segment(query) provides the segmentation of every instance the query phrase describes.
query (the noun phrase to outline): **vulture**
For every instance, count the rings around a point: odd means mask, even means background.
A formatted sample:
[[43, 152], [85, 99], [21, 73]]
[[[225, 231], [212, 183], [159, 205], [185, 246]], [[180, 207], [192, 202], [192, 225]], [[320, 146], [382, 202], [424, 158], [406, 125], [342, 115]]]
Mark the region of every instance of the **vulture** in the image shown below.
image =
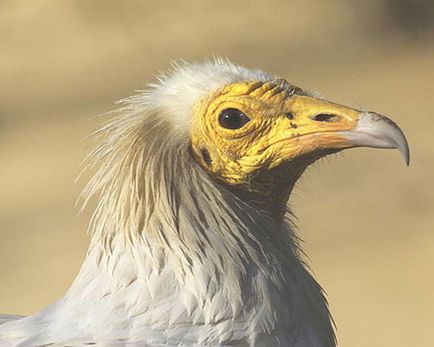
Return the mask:
[[185, 347], [213, 346], [256, 347], [327, 347], [336, 346], [333, 320], [323, 291], [307, 267], [287, 202], [296, 183], [307, 167], [322, 157], [353, 147], [397, 148], [409, 164], [409, 148], [404, 134], [394, 122], [385, 116], [340, 105], [290, 83], [285, 79], [262, 71], [245, 68], [222, 59], [198, 63], [179, 63], [135, 95], [122, 100], [115, 114], [94, 135], [98, 143], [86, 161], [94, 174], [83, 192], [85, 205], [93, 196], [97, 202], [90, 224], [90, 245], [79, 273], [64, 296], [38, 313], [27, 317], [0, 315], [0, 346], [112, 346]]

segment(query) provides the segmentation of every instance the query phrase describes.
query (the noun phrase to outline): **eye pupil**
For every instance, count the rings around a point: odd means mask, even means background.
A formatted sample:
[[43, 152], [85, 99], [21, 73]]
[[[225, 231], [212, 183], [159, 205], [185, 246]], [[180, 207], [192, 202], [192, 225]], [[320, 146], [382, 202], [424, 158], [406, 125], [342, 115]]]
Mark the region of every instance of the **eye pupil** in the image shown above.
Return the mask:
[[238, 129], [242, 127], [251, 120], [250, 119], [250, 118], [244, 114], [244, 113], [237, 109], [233, 108], [229, 108], [222, 111], [219, 116], [219, 123], [223, 128], [230, 129]]

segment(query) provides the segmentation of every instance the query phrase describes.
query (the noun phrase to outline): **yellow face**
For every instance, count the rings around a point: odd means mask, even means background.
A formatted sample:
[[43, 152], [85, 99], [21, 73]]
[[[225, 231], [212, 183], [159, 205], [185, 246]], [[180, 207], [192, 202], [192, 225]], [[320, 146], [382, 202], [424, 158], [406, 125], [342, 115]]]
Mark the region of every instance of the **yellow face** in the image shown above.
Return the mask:
[[209, 173], [226, 184], [241, 186], [245, 189], [266, 195], [270, 185], [256, 183], [273, 180], [280, 167], [291, 167], [283, 165], [313, 153], [324, 153], [328, 150], [346, 148], [352, 146], [340, 132], [353, 129], [356, 125], [361, 111], [356, 110], [306, 95], [302, 90], [281, 79], [269, 82], [246, 82], [230, 84], [203, 99], [194, 107], [194, 118], [191, 136], [192, 149], [198, 162]]

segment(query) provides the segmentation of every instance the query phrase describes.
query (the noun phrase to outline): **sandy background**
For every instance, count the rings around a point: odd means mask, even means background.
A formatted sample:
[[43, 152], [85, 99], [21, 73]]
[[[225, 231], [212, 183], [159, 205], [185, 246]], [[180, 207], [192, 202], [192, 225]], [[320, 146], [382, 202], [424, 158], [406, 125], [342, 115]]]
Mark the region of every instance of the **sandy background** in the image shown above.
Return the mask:
[[341, 346], [432, 346], [434, 338], [434, 94], [434, 44], [432, 6], [430, 0], [404, 1], [171, 1], [162, 3], [142, 1], [4, 1], [0, 2], [0, 312], [31, 314], [61, 296], [73, 280], [89, 243], [85, 232], [90, 210], [79, 216], [74, 203], [87, 178], [74, 183], [80, 162], [91, 146], [82, 140], [101, 123], [92, 116], [113, 109], [113, 101], [129, 95], [157, 72], [164, 70], [172, 59], [200, 60], [213, 56], [224, 56], [240, 64], [272, 71], [303, 87], [317, 90], [334, 101], [383, 113], [397, 121], [407, 134], [412, 149], [412, 165], [407, 169], [398, 152], [363, 149], [347, 151], [336, 159], [322, 161], [304, 176], [291, 200], [314, 273], [327, 291], [338, 329], [337, 335]]

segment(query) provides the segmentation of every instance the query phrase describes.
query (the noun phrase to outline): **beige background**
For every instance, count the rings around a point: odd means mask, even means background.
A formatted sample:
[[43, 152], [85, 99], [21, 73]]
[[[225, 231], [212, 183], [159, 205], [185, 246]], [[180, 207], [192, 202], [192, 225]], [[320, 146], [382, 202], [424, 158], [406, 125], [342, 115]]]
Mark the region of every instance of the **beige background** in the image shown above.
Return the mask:
[[341, 346], [432, 346], [434, 338], [434, 87], [434, 40], [430, 1], [282, 1], [93, 1], [2, 0], [0, 4], [0, 312], [31, 314], [61, 296], [73, 280], [85, 253], [88, 241], [85, 230], [90, 211], [79, 216], [74, 203], [87, 178], [73, 182], [79, 171], [79, 163], [90, 147], [83, 139], [102, 122], [91, 117], [114, 108], [113, 101], [129, 95], [157, 72], [164, 70], [172, 59], [200, 60], [213, 56], [226, 56], [237, 63], [274, 72], [303, 87], [317, 90], [334, 101], [383, 113], [397, 121], [407, 134], [412, 150], [412, 165], [406, 168], [398, 152], [367, 149], [350, 150], [337, 157], [324, 160], [312, 168], [300, 182], [291, 200], [314, 274], [327, 291], [338, 329], [337, 335]]

